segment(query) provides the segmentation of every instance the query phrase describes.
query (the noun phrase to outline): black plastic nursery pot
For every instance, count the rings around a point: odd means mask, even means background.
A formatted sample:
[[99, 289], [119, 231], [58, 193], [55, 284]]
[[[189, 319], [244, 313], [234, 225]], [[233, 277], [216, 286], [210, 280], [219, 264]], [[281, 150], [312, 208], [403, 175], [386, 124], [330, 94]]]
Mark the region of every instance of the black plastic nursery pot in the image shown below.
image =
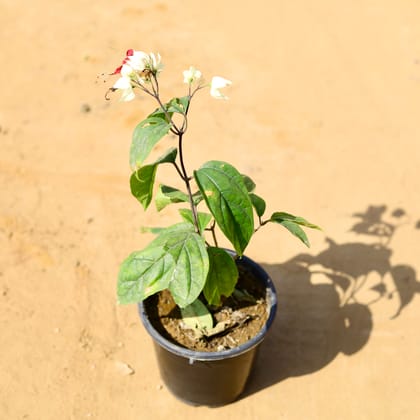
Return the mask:
[[150, 321], [147, 311], [147, 301], [138, 304], [139, 314], [146, 329], [153, 339], [159, 368], [162, 379], [166, 386], [175, 397], [189, 404], [196, 405], [218, 406], [227, 404], [236, 400], [243, 391], [253, 366], [258, 347], [264, 339], [274, 319], [277, 306], [276, 292], [272, 281], [268, 275], [262, 267], [247, 257], [244, 256], [237, 262], [250, 270], [261, 283], [265, 286], [268, 316], [267, 320], [262, 329], [251, 339], [245, 343], [233, 349], [211, 352], [194, 351], [173, 343], [164, 338], [154, 327]]

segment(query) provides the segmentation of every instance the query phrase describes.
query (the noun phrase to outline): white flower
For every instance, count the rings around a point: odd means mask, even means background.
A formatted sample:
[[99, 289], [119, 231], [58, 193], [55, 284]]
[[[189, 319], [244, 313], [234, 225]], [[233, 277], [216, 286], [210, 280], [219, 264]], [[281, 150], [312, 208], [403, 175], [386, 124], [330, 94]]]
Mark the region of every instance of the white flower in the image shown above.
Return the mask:
[[154, 53], [150, 53], [148, 57], [148, 63], [147, 67], [153, 72], [156, 74], [157, 73], [161, 71], [163, 67], [163, 65], [161, 62], [161, 57], [159, 53], [155, 54]]
[[201, 78], [202, 74], [200, 71], [192, 66], [189, 66], [191, 67], [187, 70], [183, 71], [184, 83], [189, 84], [193, 83], [193, 82], [197, 81]]
[[163, 67], [160, 54], [156, 54], [152, 53], [148, 54], [144, 52], [131, 49], [129, 49], [122, 63], [111, 75], [119, 74], [120, 78], [115, 83], [111, 89], [111, 91], [120, 90], [122, 91], [121, 101], [131, 101], [135, 96], [133, 88], [150, 80], [150, 75], [147, 75], [147, 71], [151, 71], [155, 76], [160, 72]]
[[121, 74], [123, 70], [127, 76], [131, 72], [137, 71], [138, 72], [142, 72], [145, 68], [149, 58], [148, 54], [141, 51], [134, 51], [133, 49], [129, 49], [126, 53], [126, 57], [124, 59], [122, 63], [111, 75], [117, 74]]
[[148, 54], [141, 51], [135, 51], [130, 49], [126, 52], [126, 56], [121, 64], [111, 75], [119, 74], [121, 77], [116, 81], [111, 89], [113, 91], [118, 90], [122, 91], [121, 101], [131, 101], [135, 96], [133, 89], [133, 79], [136, 78], [138, 82], [141, 78], [135, 77], [145, 70], [147, 62], [149, 58]]
[[141, 51], [128, 50], [127, 55], [124, 61], [123, 60], [123, 65], [126, 65], [132, 68], [134, 71], [141, 72], [146, 68], [149, 58], [148, 54], [145, 53]]
[[220, 90], [221, 89], [231, 85], [232, 83], [231, 81], [223, 78], [219, 76], [214, 76], [212, 79], [210, 86], [210, 95], [215, 98], [218, 99], [228, 99], [228, 97], [221, 93]]
[[135, 96], [132, 85], [132, 81], [130, 77], [126, 76], [121, 76], [115, 83], [112, 88], [112, 90], [121, 90], [122, 94], [120, 100], [123, 101], [129, 101], [133, 100]]

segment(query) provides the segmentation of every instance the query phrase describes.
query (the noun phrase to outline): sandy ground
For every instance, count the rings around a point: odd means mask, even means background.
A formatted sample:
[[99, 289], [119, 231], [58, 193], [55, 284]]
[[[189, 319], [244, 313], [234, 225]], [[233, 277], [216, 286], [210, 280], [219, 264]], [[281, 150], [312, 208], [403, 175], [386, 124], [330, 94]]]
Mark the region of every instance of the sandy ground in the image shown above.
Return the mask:
[[[0, 6], [0, 49], [2, 73], [0, 104], [0, 356], [0, 418], [5, 419], [243, 419], [419, 419], [420, 359], [420, 265], [418, 252], [420, 208], [420, 132], [418, 120], [420, 105], [420, 4], [416, 1], [351, 1], [315, 0], [244, 2], [148, 1], [4, 0]], [[264, 265], [277, 284], [280, 304], [277, 320], [262, 349], [251, 383], [242, 399], [221, 409], [193, 408], [174, 400], [160, 380], [150, 340], [140, 324], [134, 306], [116, 306], [115, 289], [119, 264], [133, 249], [141, 249], [151, 237], [138, 231], [141, 226], [169, 224], [176, 220], [176, 210], [145, 213], [129, 193], [128, 153], [132, 129], [155, 105], [144, 97], [130, 103], [103, 100], [112, 80], [96, 76], [113, 71], [128, 48], [160, 52], [166, 65], [161, 84], [167, 98], [183, 93], [181, 71], [194, 63], [207, 77], [219, 74], [234, 81], [228, 102], [215, 101], [203, 93], [193, 106], [186, 153], [190, 169], [209, 159], [227, 160], [254, 178], [271, 211], [284, 210], [299, 214], [324, 227], [324, 233], [312, 232], [309, 251], [278, 227], [259, 232], [246, 254]]]

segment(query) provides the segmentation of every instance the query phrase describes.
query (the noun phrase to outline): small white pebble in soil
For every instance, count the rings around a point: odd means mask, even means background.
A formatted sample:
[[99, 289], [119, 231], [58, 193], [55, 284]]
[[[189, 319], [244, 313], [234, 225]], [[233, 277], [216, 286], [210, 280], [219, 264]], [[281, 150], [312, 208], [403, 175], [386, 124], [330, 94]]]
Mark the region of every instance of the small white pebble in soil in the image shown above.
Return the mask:
[[135, 372], [135, 370], [128, 364], [124, 362], [120, 361], [115, 361], [115, 366], [118, 372], [123, 375], [127, 376], [129, 375], [133, 375]]

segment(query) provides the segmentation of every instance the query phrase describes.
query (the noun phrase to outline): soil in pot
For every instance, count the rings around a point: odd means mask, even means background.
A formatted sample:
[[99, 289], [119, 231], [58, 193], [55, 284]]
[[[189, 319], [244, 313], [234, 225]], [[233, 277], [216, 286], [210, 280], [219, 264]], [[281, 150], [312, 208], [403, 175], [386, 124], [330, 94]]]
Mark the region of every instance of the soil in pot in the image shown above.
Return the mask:
[[253, 273], [241, 265], [238, 265], [239, 277], [235, 293], [230, 297], [225, 299], [219, 308], [210, 309], [215, 323], [222, 327], [219, 331], [210, 336], [203, 335], [199, 336], [192, 330], [185, 326], [182, 320], [180, 311], [174, 302], [170, 293], [166, 290], [147, 299], [145, 303], [150, 321], [156, 330], [169, 341], [192, 350], [213, 352], [234, 348], [246, 342], [255, 336], [263, 327], [268, 317], [265, 287], [260, 282]]

